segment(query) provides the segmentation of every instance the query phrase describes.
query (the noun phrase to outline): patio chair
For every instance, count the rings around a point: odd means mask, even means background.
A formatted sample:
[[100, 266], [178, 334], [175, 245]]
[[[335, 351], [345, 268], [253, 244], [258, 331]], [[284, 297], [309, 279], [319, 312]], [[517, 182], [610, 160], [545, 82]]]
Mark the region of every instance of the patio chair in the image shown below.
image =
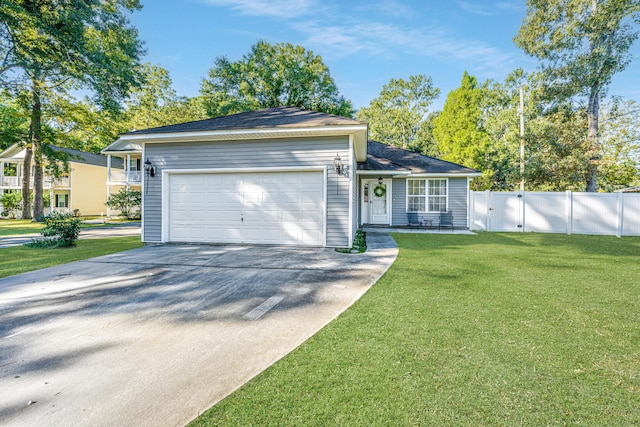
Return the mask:
[[441, 212], [439, 217], [439, 221], [438, 228], [440, 230], [444, 227], [450, 227], [453, 232], [453, 217], [452, 212]]
[[407, 213], [408, 217], [408, 221], [409, 227], [421, 227], [422, 223], [417, 213], [415, 212], [409, 212]]

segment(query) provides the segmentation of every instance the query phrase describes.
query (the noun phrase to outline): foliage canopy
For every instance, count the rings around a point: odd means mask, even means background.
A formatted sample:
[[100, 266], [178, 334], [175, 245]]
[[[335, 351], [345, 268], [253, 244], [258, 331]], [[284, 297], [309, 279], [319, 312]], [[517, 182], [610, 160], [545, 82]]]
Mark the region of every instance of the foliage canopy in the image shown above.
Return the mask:
[[201, 90], [208, 116], [212, 117], [223, 116], [240, 112], [280, 106], [290, 106], [349, 117], [353, 115], [351, 103], [340, 94], [335, 83], [321, 57], [301, 46], [284, 43], [272, 44], [259, 40], [241, 60], [233, 62], [224, 56], [218, 57], [209, 72], [209, 77], [203, 80]]

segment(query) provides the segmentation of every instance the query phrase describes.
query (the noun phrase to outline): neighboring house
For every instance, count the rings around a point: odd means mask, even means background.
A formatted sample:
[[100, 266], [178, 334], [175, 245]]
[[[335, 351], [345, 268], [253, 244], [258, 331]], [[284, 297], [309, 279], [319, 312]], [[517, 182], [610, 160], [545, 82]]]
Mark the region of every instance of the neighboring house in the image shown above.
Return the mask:
[[[105, 204], [107, 199], [106, 183], [107, 179], [107, 157], [98, 154], [49, 145], [52, 150], [66, 154], [68, 159], [68, 173], [56, 178], [45, 173], [43, 187], [45, 193], [49, 195], [51, 203], [49, 208], [45, 208], [45, 212], [57, 211], [67, 213], [72, 213], [76, 212], [80, 215], [100, 215], [105, 213], [107, 208]], [[24, 172], [24, 158], [26, 149], [18, 144], [15, 144], [0, 153], [0, 188], [2, 192], [15, 191], [21, 191]], [[33, 189], [33, 169], [32, 169], [30, 185]], [[119, 166], [122, 170], [122, 161]]]
[[[142, 146], [134, 142], [130, 141], [121, 143], [117, 145], [112, 144], [101, 152], [107, 157], [107, 195], [118, 193], [121, 189], [141, 191], [142, 179]], [[111, 216], [111, 209], [107, 207], [107, 216]], [[124, 170], [121, 166], [124, 165]]]
[[468, 180], [480, 175], [478, 171], [367, 140], [367, 123], [346, 118], [288, 107], [278, 107], [234, 115], [126, 133], [102, 152], [107, 155], [123, 155], [144, 159], [148, 171], [143, 175], [143, 242], [167, 242], [286, 244], [337, 247], [351, 247], [357, 227], [365, 224], [408, 225], [408, 211], [416, 211], [426, 219], [437, 219], [440, 211], [452, 210], [456, 227], [468, 228]]

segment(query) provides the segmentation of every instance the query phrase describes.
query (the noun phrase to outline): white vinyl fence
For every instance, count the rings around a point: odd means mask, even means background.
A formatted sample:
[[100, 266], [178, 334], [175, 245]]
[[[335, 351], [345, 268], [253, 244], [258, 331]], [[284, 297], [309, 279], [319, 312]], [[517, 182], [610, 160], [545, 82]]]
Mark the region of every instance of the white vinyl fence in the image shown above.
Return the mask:
[[640, 193], [605, 193], [561, 192], [471, 192], [469, 198], [470, 230], [510, 232], [536, 232], [578, 234], [588, 234], [626, 236], [640, 236]]

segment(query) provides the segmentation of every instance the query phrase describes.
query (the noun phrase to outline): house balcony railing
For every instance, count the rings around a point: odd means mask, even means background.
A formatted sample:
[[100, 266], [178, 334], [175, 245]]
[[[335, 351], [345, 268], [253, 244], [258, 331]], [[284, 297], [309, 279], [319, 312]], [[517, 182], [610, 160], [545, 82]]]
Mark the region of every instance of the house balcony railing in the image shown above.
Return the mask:
[[2, 177], [2, 181], [1, 183], [3, 188], [18, 188], [22, 185], [18, 181], [18, 177], [14, 176], [4, 176]]
[[127, 171], [113, 171], [112, 169], [110, 176], [110, 183], [135, 184], [141, 184], [142, 180], [142, 175], [140, 171], [130, 171], [127, 178]]
[[[43, 182], [43, 189], [60, 188], [70, 188], [70, 177], [52, 178], [45, 175]], [[1, 187], [4, 189], [20, 189], [22, 186], [22, 179], [19, 180], [17, 176], [2, 176]], [[33, 181], [33, 177], [30, 181], [30, 187], [33, 188], [34, 179]]]

